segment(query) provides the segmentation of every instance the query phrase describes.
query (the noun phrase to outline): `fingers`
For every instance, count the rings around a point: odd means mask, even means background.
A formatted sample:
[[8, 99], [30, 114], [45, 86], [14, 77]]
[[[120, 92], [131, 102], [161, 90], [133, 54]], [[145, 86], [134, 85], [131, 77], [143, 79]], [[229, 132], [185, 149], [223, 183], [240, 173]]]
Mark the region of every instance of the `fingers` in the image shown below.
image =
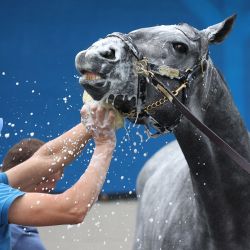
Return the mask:
[[86, 126], [88, 122], [89, 116], [88, 111], [86, 106], [83, 106], [80, 112], [81, 116], [81, 120], [82, 124], [86, 127]]
[[87, 112], [87, 110], [86, 105], [84, 105], [81, 110], [80, 112], [81, 116], [86, 116]]
[[96, 125], [97, 126], [102, 126], [105, 124], [109, 126], [113, 124], [114, 124], [115, 119], [115, 115], [113, 111], [109, 109], [107, 109], [100, 105], [94, 104], [90, 104], [88, 105], [84, 105], [81, 110], [80, 112], [82, 121], [85, 125], [91, 123]]
[[98, 107], [96, 103], [92, 103], [94, 104], [91, 104], [88, 106], [89, 110], [88, 110], [91, 117], [94, 122], [96, 119], [96, 115]]
[[96, 111], [96, 117], [97, 121], [101, 124], [103, 124], [106, 114], [106, 110], [101, 106], [99, 106]]
[[95, 104], [87, 104], [89, 105], [84, 105], [81, 110], [80, 112], [81, 116], [81, 121], [86, 128], [93, 123], [93, 120], [95, 120], [95, 115], [96, 117], [95, 112], [96, 114], [97, 105]]
[[[99, 105], [98, 107], [96, 106], [91, 106], [89, 107], [90, 111], [88, 112], [89, 116], [87, 119], [88, 120], [86, 124], [86, 129], [91, 133], [96, 145], [101, 145], [105, 144], [106, 145], [110, 148], [114, 148], [116, 143], [115, 128], [115, 113], [111, 110]], [[83, 108], [83, 114], [86, 118], [85, 112], [85, 109]]]
[[86, 129], [87, 132], [90, 133], [95, 140], [100, 140], [102, 141], [112, 137], [112, 141], [115, 136], [115, 115], [114, 111], [111, 110], [104, 107], [103, 106], [91, 103], [92, 104], [85, 105], [82, 107], [81, 112], [81, 120]]
[[114, 124], [115, 126], [115, 114], [113, 110], [109, 110], [108, 117], [108, 121], [110, 126], [115, 127]]

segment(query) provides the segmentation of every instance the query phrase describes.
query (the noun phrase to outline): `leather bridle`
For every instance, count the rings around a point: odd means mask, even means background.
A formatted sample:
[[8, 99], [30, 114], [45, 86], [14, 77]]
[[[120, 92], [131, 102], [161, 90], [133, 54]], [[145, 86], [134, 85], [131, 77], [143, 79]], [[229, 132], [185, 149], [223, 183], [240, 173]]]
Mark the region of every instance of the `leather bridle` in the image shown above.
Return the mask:
[[[116, 37], [122, 40], [127, 46], [129, 50], [134, 56], [137, 60], [136, 61], [136, 68], [138, 76], [138, 89], [137, 98], [140, 102], [140, 104], [144, 104], [146, 99], [146, 83], [153, 85], [157, 90], [157, 91], [162, 93], [163, 97], [154, 101], [146, 106], [138, 113], [138, 109], [133, 109], [132, 111], [125, 113], [126, 112], [121, 112], [123, 116], [131, 119], [135, 120], [139, 117], [140, 119], [145, 121], [145, 125], [146, 131], [149, 137], [157, 138], [159, 136], [173, 131], [178, 125], [182, 116], [181, 112], [179, 115], [173, 122], [172, 124], [168, 126], [164, 125], [151, 115], [152, 111], [154, 111], [158, 108], [162, 106], [169, 101], [172, 102], [172, 98], [167, 92], [163, 93], [162, 92], [165, 87], [161, 87], [157, 85], [157, 79], [159, 83], [159, 77], [162, 77], [177, 81], [178, 86], [175, 90], [171, 90], [171, 92], [176, 98], [181, 94], [182, 103], [185, 103], [187, 96], [187, 91], [192, 81], [194, 81], [202, 70], [202, 75], [206, 68], [206, 64], [208, 56], [207, 54], [195, 64], [192, 68], [188, 68], [182, 71], [178, 69], [169, 67], [165, 65], [157, 65], [149, 62], [148, 59], [141, 54], [129, 35], [117, 32], [110, 34], [106, 37]], [[150, 128], [152, 127], [156, 132], [151, 134]]]
[[[145, 98], [143, 91], [145, 91], [145, 86], [141, 86], [142, 81], [141, 77], [144, 77], [144, 82], [152, 85], [158, 92], [162, 93], [164, 97], [162, 101], [158, 101], [161, 105], [167, 101], [173, 104], [178, 111], [190, 121], [212, 141], [220, 147], [227, 155], [247, 172], [250, 174], [250, 163], [214, 132], [210, 129], [190, 112], [188, 108], [177, 98], [180, 92], [186, 90], [193, 80], [201, 73], [203, 74], [207, 67], [208, 52], [205, 53], [192, 68], [187, 69], [183, 71], [163, 65], [159, 66], [151, 63], [141, 54], [129, 35], [117, 32], [110, 34], [106, 37], [116, 37], [122, 40], [128, 47], [131, 53], [134, 55], [137, 60], [137, 70], [139, 82], [138, 98]], [[156, 136], [172, 131], [178, 124], [180, 120], [178, 120], [176, 124], [174, 124], [169, 127], [162, 125], [151, 116], [146, 107], [142, 110], [142, 114], [138, 114], [143, 117], [144, 113], [148, 115], [152, 125], [157, 131]], [[161, 78], [167, 79], [176, 79], [180, 84], [176, 90], [172, 91], [162, 82]], [[123, 114], [128, 117], [136, 116], [136, 111], [133, 110], [132, 112]], [[150, 135], [151, 137], [155, 137], [155, 135]]]

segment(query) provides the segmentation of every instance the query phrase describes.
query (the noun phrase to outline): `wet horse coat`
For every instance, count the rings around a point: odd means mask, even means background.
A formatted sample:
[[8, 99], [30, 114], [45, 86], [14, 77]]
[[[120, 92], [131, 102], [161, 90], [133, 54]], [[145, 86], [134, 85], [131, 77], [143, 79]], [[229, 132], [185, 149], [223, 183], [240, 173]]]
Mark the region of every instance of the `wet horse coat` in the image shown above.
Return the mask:
[[[173, 131], [177, 140], [164, 147], [151, 159], [146, 163], [139, 176], [137, 186], [139, 201], [134, 249], [154, 249], [221, 250], [250, 249], [250, 177], [245, 171], [241, 169], [205, 136], [177, 111], [171, 103], [167, 102], [157, 108], [149, 114], [160, 123], [166, 125], [171, 125], [177, 119], [181, 120]], [[122, 112], [126, 112], [141, 104], [141, 109], [162, 97], [151, 85], [147, 85], [145, 103], [138, 102], [137, 97], [138, 82], [135, 66], [135, 60], [123, 42], [115, 37], [108, 37], [97, 42], [87, 50], [79, 53], [76, 58], [76, 66], [82, 74], [80, 81], [95, 99], [110, 101]], [[224, 21], [200, 31], [186, 24], [150, 27], [134, 31], [129, 34], [141, 53], [148, 58], [151, 63], [165, 65], [183, 70], [191, 67], [207, 54], [209, 44], [221, 42], [230, 31], [235, 17], [230, 17]], [[190, 111], [243, 156], [250, 161], [250, 143], [248, 134], [238, 111], [234, 104], [229, 90], [222, 77], [214, 66], [210, 57], [208, 57], [206, 70], [193, 80], [186, 93], [187, 99], [181, 95], [177, 97], [188, 107]], [[164, 83], [173, 90], [180, 86], [178, 82], [169, 80]], [[97, 77], [90, 81], [85, 78], [89, 71]], [[146, 119], [138, 118], [136, 122], [147, 123]]]

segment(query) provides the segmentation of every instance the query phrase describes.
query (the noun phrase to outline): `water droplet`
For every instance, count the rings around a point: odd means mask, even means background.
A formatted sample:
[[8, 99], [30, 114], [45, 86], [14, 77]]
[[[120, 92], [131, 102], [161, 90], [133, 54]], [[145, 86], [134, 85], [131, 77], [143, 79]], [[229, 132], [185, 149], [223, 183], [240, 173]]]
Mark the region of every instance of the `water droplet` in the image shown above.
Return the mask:
[[4, 135], [6, 139], [10, 137], [10, 135], [11, 134], [7, 133]]
[[151, 223], [155, 220], [152, 218], [150, 218], [149, 221]]
[[73, 225], [67, 225], [67, 227], [68, 231], [69, 229], [73, 228]]

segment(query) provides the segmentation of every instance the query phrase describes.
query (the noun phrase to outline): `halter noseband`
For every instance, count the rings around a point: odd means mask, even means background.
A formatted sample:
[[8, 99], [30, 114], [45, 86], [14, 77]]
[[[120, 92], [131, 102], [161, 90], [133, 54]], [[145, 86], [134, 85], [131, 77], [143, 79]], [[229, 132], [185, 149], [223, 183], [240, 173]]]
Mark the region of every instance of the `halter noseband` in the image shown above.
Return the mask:
[[139, 61], [143, 59], [143, 57], [141, 53], [139, 51], [137, 47], [133, 42], [130, 36], [127, 34], [122, 33], [118, 32], [114, 32], [114, 33], [109, 34], [105, 37], [116, 37], [123, 41], [128, 47], [129, 49], [137, 59]]
[[[141, 54], [129, 35], [118, 32], [113, 33], [106, 36], [109, 37], [116, 37], [123, 41], [134, 56], [137, 60], [136, 65], [138, 76], [138, 98], [144, 103], [146, 98], [145, 93], [146, 89], [145, 82], [150, 84], [154, 86], [157, 90], [157, 91], [162, 93], [164, 97], [154, 102], [143, 108], [139, 115], [136, 110], [132, 110], [131, 112], [122, 114], [126, 117], [136, 119], [137, 114], [140, 118], [144, 118], [148, 121], [146, 124], [146, 130], [147, 134], [151, 137], [157, 137], [162, 134], [172, 132], [177, 125], [179, 124], [181, 116], [173, 122], [172, 126], [165, 126], [163, 125], [150, 115], [150, 110], [151, 111], [163, 105], [168, 101], [172, 102], [173, 99], [166, 89], [167, 89], [165, 85], [161, 86], [161, 87], [156, 84], [160, 82], [157, 76], [159, 76], [173, 80], [177, 80], [179, 83], [179, 87], [171, 92], [176, 98], [182, 91], [188, 88], [190, 84], [198, 75], [202, 70], [202, 75], [206, 67], [206, 61], [209, 53], [206, 53], [205, 57], [201, 59], [191, 68], [189, 68], [184, 71], [164, 65], [158, 65], [150, 63], [146, 57]], [[150, 132], [150, 128], [149, 124], [157, 131], [154, 135]], [[187, 97], [186, 91], [183, 95], [183, 101], [184, 103]]]

